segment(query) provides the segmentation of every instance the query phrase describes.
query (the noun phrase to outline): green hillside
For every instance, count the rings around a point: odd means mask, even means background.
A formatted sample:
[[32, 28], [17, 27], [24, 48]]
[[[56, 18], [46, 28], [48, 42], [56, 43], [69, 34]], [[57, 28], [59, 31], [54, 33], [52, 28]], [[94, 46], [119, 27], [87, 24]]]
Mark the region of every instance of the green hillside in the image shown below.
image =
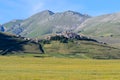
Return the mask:
[[[88, 59], [86, 58], [93, 59], [120, 59], [120, 49], [112, 47], [109, 45], [97, 42], [96, 40], [85, 37], [81, 37], [80, 40], [74, 39], [68, 39], [65, 37], [51, 37], [51, 40], [46, 42], [41, 41], [41, 40], [39, 41], [40, 43], [35, 42], [30, 39], [28, 40], [24, 37], [19, 37], [15, 35], [13, 35], [6, 33], [0, 33], [0, 53], [1, 55], [12, 54], [14, 53], [14, 55], [28, 56], [41, 57], [48, 57], [69, 58], [73, 58]], [[34, 54], [36, 53], [46, 53], [44, 54]], [[41, 43], [42, 45], [42, 46], [40, 45]], [[23, 54], [26, 53], [28, 54]], [[61, 40], [58, 40], [59, 39]]]
[[119, 37], [120, 39], [120, 30], [119, 32], [120, 26], [120, 13], [112, 13], [114, 14], [110, 14], [94, 17], [87, 20], [83, 23], [82, 24], [78, 29], [77, 27], [77, 31], [82, 31], [83, 35], [84, 34], [95, 36], [99, 36], [110, 37]]
[[65, 43], [61, 43], [58, 41], [53, 41], [49, 44], [45, 44], [44, 47], [45, 53], [50, 56], [55, 57], [62, 57], [77, 58], [82, 58], [87, 59], [85, 58], [96, 59], [120, 59], [120, 49], [119, 49], [112, 47], [108, 46], [110, 45], [102, 44], [98, 43], [89, 41], [83, 41], [79, 40], [81, 41], [77, 41]]
[[5, 55], [11, 53], [9, 54], [14, 53], [43, 53], [43, 51], [41, 45], [37, 43], [27, 40], [24, 39], [24, 38], [16, 36], [17, 35], [14, 35], [6, 33], [1, 33], [0, 31], [0, 54]]
[[19, 20], [15, 19], [17, 20], [13, 20], [7, 23], [3, 24], [7, 29], [10, 29], [11, 27], [21, 23], [23, 20]]
[[[13, 20], [2, 25], [7, 29], [4, 31], [15, 34], [19, 34], [22, 30], [21, 26], [20, 28], [22, 22], [24, 21], [22, 20], [17, 19], [19, 20]], [[14, 31], [13, 32], [13, 30], [14, 30]]]
[[63, 32], [64, 31], [70, 31], [81, 32], [86, 35], [98, 36], [111, 37], [111, 36], [117, 38], [115, 37], [119, 38], [120, 36], [120, 31], [119, 33], [120, 25], [120, 13], [115, 13], [103, 15], [95, 17], [91, 17], [87, 15], [81, 14], [77, 12], [71, 11], [59, 12], [55, 13], [51, 11], [47, 10], [40, 12], [24, 20], [14, 20], [7, 23], [3, 24], [4, 27], [6, 27], [8, 33], [9, 32], [15, 34], [17, 34], [28, 37], [32, 37], [33, 38], [42, 36], [47, 34]]
[[88, 36], [90, 36], [94, 38], [99, 41], [107, 43], [115, 47], [120, 48], [120, 30], [119, 32], [120, 28], [120, 13], [111, 13], [113, 14], [108, 14], [95, 17], [89, 19], [82, 23], [76, 30], [78, 32], [84, 34]]
[[[47, 10], [44, 11], [40, 12], [22, 21], [18, 21], [14, 23], [13, 22], [9, 22], [6, 24], [4, 24], [4, 27], [8, 28], [7, 31], [8, 32], [10, 32], [14, 34], [19, 34], [23, 36], [30, 37], [39, 37], [46, 34], [54, 33], [58, 32], [57, 33], [67, 30], [72, 30], [73, 32], [76, 28], [77, 27], [84, 21], [89, 18], [90, 18], [90, 16], [78, 13], [79, 12], [69, 11], [55, 13], [51, 11]], [[12, 25], [12, 29], [11, 27]]]

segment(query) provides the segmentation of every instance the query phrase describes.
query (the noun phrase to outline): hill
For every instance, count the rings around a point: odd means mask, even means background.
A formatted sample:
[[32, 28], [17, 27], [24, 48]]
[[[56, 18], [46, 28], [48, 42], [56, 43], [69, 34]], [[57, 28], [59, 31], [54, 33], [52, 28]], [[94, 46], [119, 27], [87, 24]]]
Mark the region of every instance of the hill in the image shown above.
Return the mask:
[[94, 39], [84, 36], [75, 34], [73, 33], [68, 33], [66, 34], [61, 34], [49, 36], [50, 37], [46, 38], [46, 41], [40, 41], [41, 44], [43, 44], [43, 47], [45, 51], [46, 55], [53, 57], [62, 57], [77, 58], [83, 58], [87, 59], [85, 58], [96, 59], [120, 59], [120, 49], [112, 47], [109, 45], [105, 43], [99, 42]]
[[7, 32], [11, 32], [12, 33], [17, 34], [28, 37], [38, 37], [42, 35], [53, 33], [54, 33], [58, 32], [57, 33], [67, 30], [67, 31], [70, 30], [74, 31], [76, 28], [77, 27], [83, 22], [87, 19], [91, 17], [90, 16], [78, 13], [78, 12], [71, 11], [67, 11], [63, 12], [55, 13], [51, 11], [47, 10], [43, 11], [32, 16], [22, 21], [17, 20], [16, 22], [11, 22], [11, 21], [5, 24], [4, 23], [4, 27], [8, 28], [7, 31]]
[[84, 34], [95, 36], [110, 37], [119, 37], [120, 39], [120, 30], [119, 32], [120, 26], [120, 13], [114, 13], [112, 14], [108, 14], [104, 15], [91, 18], [82, 23], [76, 30], [77, 31], [79, 31], [80, 33], [80, 31]]
[[8, 32], [21, 35], [27, 37], [39, 37], [48, 34], [55, 33], [59, 33], [65, 31], [70, 31], [81, 32], [86, 35], [98, 36], [111, 37], [120, 37], [120, 31], [119, 33], [120, 25], [119, 19], [120, 21], [120, 13], [116, 13], [103, 15], [95, 17], [91, 17], [87, 15], [81, 14], [77, 12], [72, 11], [68, 11], [55, 13], [51, 11], [47, 10], [40, 12], [24, 20], [13, 20], [7, 23], [3, 24], [4, 28], [6, 28], [6, 30], [4, 31]]
[[18, 34], [22, 31], [20, 27], [20, 23], [24, 20], [19, 20], [15, 19], [17, 20], [13, 20], [2, 25], [7, 29], [4, 31], [2, 32], [8, 32]]
[[120, 33], [119, 31], [120, 27], [120, 13], [115, 13], [103, 15], [95, 17], [91, 17], [87, 15], [81, 14], [77, 12], [72, 11], [68, 11], [55, 13], [51, 11], [47, 10], [40, 12], [24, 20], [13, 20], [9, 22], [4, 24], [0, 27], [1, 31], [5, 32], [4, 31], [19, 35], [26, 36], [24, 37], [37, 38], [42, 38], [43, 36], [50, 35], [52, 33], [60, 33], [64, 31], [71, 31], [84, 34], [85, 35], [95, 38], [96, 40], [110, 44], [111, 44], [116, 47], [119, 47]]
[[78, 32], [94, 38], [99, 41], [101, 41], [109, 44], [115, 47], [120, 48], [120, 41], [119, 43], [120, 39], [120, 30], [119, 32], [120, 28], [120, 13], [111, 13], [113, 14], [108, 14], [95, 17], [88, 19], [79, 26], [76, 30]]
[[44, 47], [45, 52], [48, 56], [55, 57], [64, 57], [75, 58], [79, 58], [88, 59], [86, 58], [93, 59], [120, 59], [120, 49], [119, 49], [112, 47], [108, 46], [110, 45], [100, 44], [95, 42], [87, 41], [77, 41], [65, 43], [62, 43], [58, 41], [53, 41], [49, 44], [45, 44]]
[[[14, 35], [6, 33], [0, 33], [0, 53], [1, 55], [12, 54], [19, 54], [25, 56], [30, 55], [36, 57], [56, 57], [73, 58], [82, 58], [87, 59], [85, 58], [94, 59], [120, 59], [120, 49], [112, 47], [111, 46], [104, 43], [101, 43], [97, 41], [94, 39], [84, 36], [75, 34], [76, 33], [65, 33], [56, 35], [48, 36], [50, 38], [42, 39], [41, 41], [41, 39], [37, 42], [33, 39], [28, 38]], [[46, 53], [44, 54], [36, 54], [34, 53]], [[42, 45], [42, 46], [40, 45], [41, 43]], [[23, 54], [26, 53], [28, 54]], [[34, 54], [31, 54], [32, 53]]]
[[40, 44], [36, 43], [33, 41], [27, 40], [26, 38], [17, 36], [15, 35], [10, 34], [6, 33], [1, 33], [0, 31], [0, 54], [3, 55], [7, 54], [11, 53], [9, 54], [16, 53], [43, 53], [43, 50]]

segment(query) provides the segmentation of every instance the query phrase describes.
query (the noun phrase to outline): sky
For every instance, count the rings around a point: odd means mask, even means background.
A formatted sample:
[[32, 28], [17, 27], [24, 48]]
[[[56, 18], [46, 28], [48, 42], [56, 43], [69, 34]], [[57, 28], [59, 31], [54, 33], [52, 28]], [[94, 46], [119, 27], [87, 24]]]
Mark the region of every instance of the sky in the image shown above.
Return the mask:
[[75, 11], [79, 12], [83, 14], [87, 14], [91, 16], [96, 16], [106, 14], [120, 12], [120, 0], [0, 0], [0, 24], [3, 24], [9, 21], [16, 19], [25, 19], [31, 16], [36, 13], [40, 12], [44, 10], [50, 10], [54, 12], [61, 12], [69, 10]]

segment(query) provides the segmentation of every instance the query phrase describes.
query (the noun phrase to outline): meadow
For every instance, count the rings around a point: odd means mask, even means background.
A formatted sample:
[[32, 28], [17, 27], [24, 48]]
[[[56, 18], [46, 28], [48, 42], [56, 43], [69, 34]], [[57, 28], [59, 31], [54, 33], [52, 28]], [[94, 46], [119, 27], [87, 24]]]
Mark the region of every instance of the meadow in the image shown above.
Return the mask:
[[120, 60], [102, 60], [84, 59], [66, 58], [48, 57], [36, 57], [14, 56], [0, 56], [0, 80], [120, 80]]

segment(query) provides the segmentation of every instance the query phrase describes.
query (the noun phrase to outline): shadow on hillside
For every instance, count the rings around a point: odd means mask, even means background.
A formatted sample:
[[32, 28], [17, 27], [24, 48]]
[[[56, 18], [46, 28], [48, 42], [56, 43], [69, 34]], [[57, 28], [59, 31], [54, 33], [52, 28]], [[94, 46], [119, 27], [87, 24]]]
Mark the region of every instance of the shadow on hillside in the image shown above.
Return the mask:
[[15, 37], [15, 36], [10, 35], [12, 36], [8, 35], [5, 34], [1, 33], [0, 33], [0, 52], [1, 50], [0, 54], [3, 55], [8, 54], [6, 53], [14, 51], [17, 52], [25, 50], [23, 48], [23, 44], [27, 44], [28, 43], [24, 41], [20, 41], [20, 39]]
[[[8, 42], [2, 41], [3, 42], [5, 43], [0, 45], [0, 50], [2, 50], [1, 54], [4, 55], [8, 53], [9, 51], [9, 53], [13, 51], [17, 52], [25, 50], [23, 48], [23, 46], [21, 42], [17, 43], [18, 42], [12, 41]], [[1, 43], [1, 40], [0, 42]]]
[[0, 54], [3, 55], [8, 54], [6, 53], [22, 52], [26, 53], [24, 52], [32, 53], [30, 52], [35, 53], [44, 53], [44, 51], [42, 47], [39, 43], [29, 40], [25, 40], [27, 39], [23, 37], [18, 37], [14, 35], [3, 33], [0, 32]]

